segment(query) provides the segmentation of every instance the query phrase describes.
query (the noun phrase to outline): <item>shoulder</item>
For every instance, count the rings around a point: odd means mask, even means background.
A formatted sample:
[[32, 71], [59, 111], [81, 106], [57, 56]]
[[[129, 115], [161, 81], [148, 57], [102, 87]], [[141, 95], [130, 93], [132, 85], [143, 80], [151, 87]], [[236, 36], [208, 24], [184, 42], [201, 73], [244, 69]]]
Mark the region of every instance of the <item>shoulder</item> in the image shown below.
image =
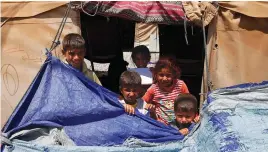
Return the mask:
[[119, 96], [118, 100], [121, 104], [125, 104], [125, 103], [124, 99], [120, 96]]
[[156, 84], [152, 84], [147, 90], [148, 91], [154, 91], [157, 87], [157, 85]]
[[177, 79], [176, 80], [176, 86], [179, 86], [180, 88], [184, 88], [188, 86], [186, 84], [183, 80]]

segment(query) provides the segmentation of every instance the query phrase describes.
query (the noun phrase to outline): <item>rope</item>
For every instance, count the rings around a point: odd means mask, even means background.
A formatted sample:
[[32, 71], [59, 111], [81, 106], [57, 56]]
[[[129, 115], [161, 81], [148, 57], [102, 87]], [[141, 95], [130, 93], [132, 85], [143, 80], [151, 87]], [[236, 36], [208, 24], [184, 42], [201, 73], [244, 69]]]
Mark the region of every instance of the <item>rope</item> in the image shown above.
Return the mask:
[[84, 9], [84, 5], [85, 7], [86, 3], [85, 1], [83, 5], [83, 2], [81, 2], [81, 10], [86, 14], [90, 16], [95, 16], [97, 13], [99, 8], [100, 2], [97, 2], [97, 5], [93, 8], [97, 8], [96, 9], [94, 13], [95, 14], [90, 14], [86, 11]]
[[13, 17], [11, 17], [7, 18], [3, 23], [2, 21], [1, 27], [10, 19]]
[[185, 38], [186, 44], [189, 45], [187, 37], [187, 25], [186, 16], [184, 20], [184, 24]]
[[66, 10], [63, 18], [59, 28], [53, 41], [51, 42], [53, 42], [49, 50], [47, 50], [47, 55], [53, 50], [60, 44], [60, 41], [59, 40], [61, 35], [67, 19], [69, 12], [71, 8], [71, 6], [70, 1]]
[[206, 73], [207, 73], [206, 78], [207, 76], [207, 81], [208, 91], [211, 91], [212, 87], [212, 83], [210, 79], [209, 67], [208, 58], [207, 50], [206, 41], [205, 27], [204, 24], [204, 17], [206, 13], [204, 12], [202, 19], [202, 25], [203, 41], [204, 45], [205, 57]]

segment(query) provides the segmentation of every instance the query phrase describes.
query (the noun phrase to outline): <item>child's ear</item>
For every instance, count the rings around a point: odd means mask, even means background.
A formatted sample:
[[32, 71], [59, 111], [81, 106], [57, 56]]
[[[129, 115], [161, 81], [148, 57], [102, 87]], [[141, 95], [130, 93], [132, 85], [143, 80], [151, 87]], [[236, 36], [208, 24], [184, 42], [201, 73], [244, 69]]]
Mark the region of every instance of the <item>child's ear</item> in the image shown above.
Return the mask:
[[66, 51], [65, 52], [62, 48], [62, 54], [65, 55]]

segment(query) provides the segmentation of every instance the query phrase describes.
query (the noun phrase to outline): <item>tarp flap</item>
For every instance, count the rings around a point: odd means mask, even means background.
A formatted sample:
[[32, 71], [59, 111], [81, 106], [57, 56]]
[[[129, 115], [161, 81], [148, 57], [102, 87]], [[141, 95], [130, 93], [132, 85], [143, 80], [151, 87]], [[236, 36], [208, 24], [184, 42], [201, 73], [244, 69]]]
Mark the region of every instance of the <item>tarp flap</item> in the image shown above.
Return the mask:
[[11, 116], [4, 128], [4, 132], [8, 132], [9, 135], [23, 128], [37, 125], [57, 127], [63, 127], [67, 135], [74, 141], [76, 145], [106, 145], [106, 146], [122, 144], [127, 138], [132, 137], [151, 142], [161, 142], [179, 140], [183, 139], [183, 136], [176, 130], [141, 114], [136, 111], [136, 116], [131, 116], [126, 114], [122, 106], [117, 99], [118, 95], [111, 92], [88, 79], [81, 73], [69, 66], [63, 63], [58, 59], [53, 57], [51, 60], [47, 61], [44, 65], [14, 112]]
[[84, 10], [92, 15], [96, 13], [97, 14], [105, 16], [113, 16], [120, 17], [140, 22], [149, 23], [174, 24], [181, 24], [186, 19], [185, 16], [181, 2], [177, 1], [148, 1], [144, 2], [140, 1], [139, 2], [125, 1], [89, 1], [83, 6]]
[[[135, 151], [140, 152], [154, 151], [169, 152], [176, 152], [180, 151], [185, 152], [194, 152], [198, 151], [211, 152], [220, 152], [257, 151], [266, 151], [268, 148], [268, 140], [267, 136], [268, 132], [268, 82], [264, 82], [260, 84], [245, 84], [217, 90], [210, 94], [201, 112], [202, 118], [201, 124], [197, 125], [189, 135], [182, 141], [178, 141], [170, 143], [150, 143], [137, 140], [128, 145], [124, 143], [124, 145], [114, 147], [92, 146], [70, 146], [66, 147], [62, 146], [44, 145], [19, 140], [15, 140], [12, 142], [13, 146], [5, 146], [5, 151], [19, 152], [23, 151], [32, 152], [42, 151], [57, 152], [68, 152], [75, 151], [79, 152], [86, 151], [102, 152], [104, 151], [131, 152]], [[96, 128], [93, 118], [89, 117], [92, 125], [85, 128], [72, 127], [72, 132], [77, 132], [77, 129], [82, 129], [80, 137], [84, 139], [90, 133], [97, 141], [101, 138], [94, 135], [99, 134], [101, 129], [109, 128], [110, 135], [114, 135], [112, 139], [106, 134], [101, 135], [104, 140], [117, 140], [119, 135], [122, 137], [130, 131], [128, 125], [132, 127], [131, 133], [144, 133], [147, 131], [146, 135], [152, 137], [164, 133], [168, 133], [167, 128], [160, 126], [156, 128], [158, 124], [148, 119], [138, 115], [133, 117], [123, 114], [114, 119], [119, 119], [115, 122], [121, 122], [121, 124], [113, 123], [102, 125]], [[61, 111], [65, 113], [57, 116], [59, 120], [63, 120], [62, 118], [69, 115], [68, 113], [75, 112], [76, 105], [74, 101], [71, 108]], [[110, 103], [110, 108], [118, 112], [124, 112], [117, 102], [106, 101]], [[107, 109], [110, 113], [110, 115], [106, 115], [106, 121], [110, 122], [109, 118], [114, 120], [112, 110]], [[79, 112], [75, 113], [77, 116], [84, 114], [82, 106], [86, 106], [77, 100], [75, 101], [82, 105]], [[56, 64], [55, 70], [59, 68], [64, 71], [75, 72], [66, 68], [60, 68], [63, 65]], [[45, 105], [36, 113], [45, 114], [45, 117], [49, 116], [43, 112], [46, 108], [46, 105]], [[142, 123], [139, 129], [135, 127], [137, 126], [132, 124], [138, 121]], [[54, 104], [55, 108], [53, 110], [61, 107], [64, 104]], [[104, 97], [107, 97], [108, 91], [101, 88], [100, 89], [104, 91]], [[122, 132], [120, 135], [114, 132], [115, 128]], [[96, 84], [90, 83], [93, 87], [90, 89], [95, 90]], [[63, 74], [61, 80], [65, 80], [66, 77]], [[106, 105], [108, 105], [103, 102], [97, 106]], [[79, 76], [79, 80], [83, 82], [82, 77]], [[74, 120], [70, 120], [70, 123], [74, 123]], [[127, 121], [123, 123], [120, 119]], [[99, 113], [98, 118], [102, 115]], [[44, 85], [42, 81], [40, 85]], [[50, 114], [54, 113], [52, 110]], [[93, 100], [89, 102], [94, 102]]]

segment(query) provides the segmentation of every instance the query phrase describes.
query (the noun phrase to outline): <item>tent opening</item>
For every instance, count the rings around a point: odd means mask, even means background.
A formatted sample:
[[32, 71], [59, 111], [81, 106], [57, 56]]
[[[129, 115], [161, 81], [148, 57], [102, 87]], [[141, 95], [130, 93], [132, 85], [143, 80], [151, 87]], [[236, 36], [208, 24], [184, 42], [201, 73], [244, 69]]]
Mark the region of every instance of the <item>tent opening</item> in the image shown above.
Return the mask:
[[[189, 91], [197, 98], [198, 102], [200, 98], [199, 94], [201, 91], [202, 78], [203, 74], [204, 60], [205, 55], [204, 50], [203, 37], [202, 28], [195, 26], [187, 26], [187, 41], [185, 35], [185, 30], [184, 25], [159, 25], [159, 35], [160, 51], [160, 55], [169, 55], [176, 56], [177, 61], [181, 69], [181, 79], [187, 84]], [[188, 40], [188, 45], [186, 44]]]
[[[103, 86], [114, 92], [119, 93], [119, 86], [118, 81], [108, 81], [111, 80], [118, 79], [122, 71], [124, 71], [124, 64], [122, 64], [123, 60], [123, 52], [128, 51], [133, 48], [134, 44], [135, 30], [135, 22], [133, 21], [120, 18], [116, 17], [105, 17], [97, 15], [95, 16], [90, 16], [84, 13], [81, 13], [81, 29], [82, 35], [86, 42], [86, 48], [87, 52], [85, 58], [90, 60], [90, 64], [92, 68], [98, 76]], [[115, 65], [116, 68], [113, 68], [113, 73], [109, 75], [108, 71], [109, 67]]]
[[[81, 13], [81, 20], [82, 34], [86, 41], [86, 46], [87, 50], [86, 59], [90, 60], [94, 65], [95, 69], [94, 69], [102, 82], [103, 86], [119, 94], [118, 83], [109, 81], [111, 79], [107, 72], [110, 63], [115, 59], [123, 59], [123, 52], [127, 52], [134, 47], [135, 29], [135, 22], [133, 21], [115, 17], [91, 16]], [[188, 45], [185, 38], [185, 29], [184, 25], [158, 25], [159, 29], [159, 33], [160, 55], [169, 55], [176, 56], [177, 60], [182, 72], [181, 75], [181, 79], [184, 80], [188, 87], [190, 92], [199, 100], [200, 99], [199, 94], [201, 89], [204, 61], [204, 48], [202, 30], [200, 27], [192, 26], [187, 26], [187, 37]], [[95, 65], [107, 63], [107, 68], [101, 65], [101, 69]]]

